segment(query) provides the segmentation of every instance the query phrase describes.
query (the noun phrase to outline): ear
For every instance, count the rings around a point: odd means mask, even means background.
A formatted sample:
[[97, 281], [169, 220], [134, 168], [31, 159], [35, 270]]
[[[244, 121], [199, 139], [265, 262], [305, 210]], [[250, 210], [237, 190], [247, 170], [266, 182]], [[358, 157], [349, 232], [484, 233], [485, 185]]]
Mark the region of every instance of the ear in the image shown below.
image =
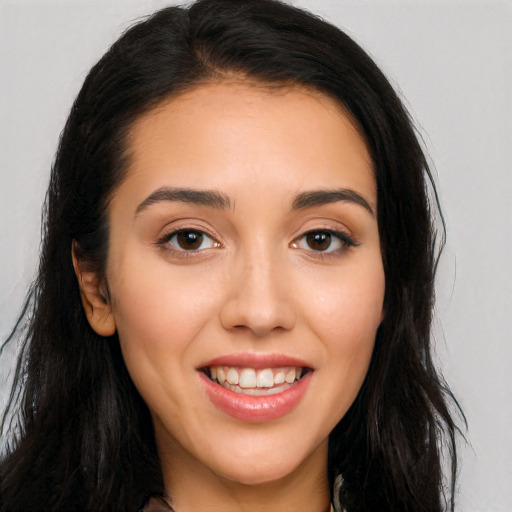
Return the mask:
[[73, 242], [72, 249], [72, 258], [74, 270], [77, 277], [80, 290], [81, 299], [87, 319], [93, 330], [101, 336], [105, 337], [113, 335], [116, 331], [116, 324], [112, 310], [105, 295], [102, 291], [103, 286], [102, 281], [96, 272], [85, 270], [75, 252], [76, 242]]

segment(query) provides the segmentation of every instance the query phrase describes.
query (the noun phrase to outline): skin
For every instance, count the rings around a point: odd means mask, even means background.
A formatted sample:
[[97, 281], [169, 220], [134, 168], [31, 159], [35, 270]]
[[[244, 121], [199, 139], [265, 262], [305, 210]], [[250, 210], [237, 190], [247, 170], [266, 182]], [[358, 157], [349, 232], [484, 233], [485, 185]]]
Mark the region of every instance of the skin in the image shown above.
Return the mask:
[[[326, 468], [328, 435], [352, 404], [367, 372], [377, 329], [383, 317], [384, 279], [376, 214], [376, 187], [371, 161], [363, 138], [347, 113], [332, 98], [300, 88], [277, 90], [240, 81], [204, 85], [169, 100], [136, 121], [128, 139], [130, 162], [127, 174], [109, 206], [110, 242], [106, 276], [111, 299], [103, 301], [101, 276], [82, 271], [74, 260], [90, 325], [103, 336], [118, 332], [127, 368], [151, 412], [166, 486], [176, 511], [321, 511], [330, 508]], [[199, 367], [214, 358], [234, 353], [279, 354], [302, 358], [314, 370], [305, 394], [291, 412], [270, 421], [252, 422], [235, 418], [213, 405], [201, 387]], [[230, 206], [225, 209], [179, 201], [160, 200], [139, 207], [155, 191], [165, 186], [217, 191], [230, 199]], [[349, 199], [293, 210], [293, 198], [305, 191], [347, 189], [363, 197], [372, 211]], [[326, 250], [319, 250], [304, 234], [328, 230], [342, 232], [356, 244], [347, 246], [333, 234]], [[174, 231], [187, 228], [206, 233], [198, 250], [180, 246]]]

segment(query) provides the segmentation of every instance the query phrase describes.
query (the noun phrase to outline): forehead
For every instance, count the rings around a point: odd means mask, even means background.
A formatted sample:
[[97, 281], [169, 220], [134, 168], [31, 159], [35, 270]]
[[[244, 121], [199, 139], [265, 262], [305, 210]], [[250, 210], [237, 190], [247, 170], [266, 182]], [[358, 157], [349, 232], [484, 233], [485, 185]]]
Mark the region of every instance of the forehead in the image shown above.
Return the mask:
[[201, 85], [180, 95], [170, 98], [142, 116], [133, 124], [127, 140], [128, 162], [127, 179], [146, 191], [168, 185], [223, 189], [245, 180], [246, 185], [256, 186], [269, 178], [276, 187], [282, 185], [295, 192], [305, 188], [345, 186], [349, 185], [369, 195], [369, 202], [375, 202], [376, 189], [371, 160], [364, 140], [356, 123], [337, 101], [324, 94], [298, 86], [276, 88], [250, 83], [235, 81]]

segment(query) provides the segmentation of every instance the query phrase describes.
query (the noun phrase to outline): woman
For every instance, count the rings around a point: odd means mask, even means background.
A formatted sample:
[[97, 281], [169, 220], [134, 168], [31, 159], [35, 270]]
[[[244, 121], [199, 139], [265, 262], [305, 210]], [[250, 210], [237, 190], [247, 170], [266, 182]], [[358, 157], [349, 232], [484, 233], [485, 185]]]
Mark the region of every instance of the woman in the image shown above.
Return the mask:
[[[47, 197], [45, 233], [39, 275], [28, 304], [29, 324], [20, 323], [10, 339], [25, 336], [13, 396], [10, 406], [22, 428], [1, 465], [2, 510], [127, 510], [146, 509], [249, 511], [270, 510], [374, 510], [435, 511], [454, 507], [455, 428], [447, 403], [451, 396], [433, 367], [429, 348], [436, 250], [428, 188], [434, 190], [426, 162], [403, 106], [379, 69], [351, 39], [334, 27], [298, 9], [270, 0], [201, 0], [187, 8], [166, 8], [126, 32], [91, 71], [76, 101], [62, 135]], [[446, 490], [441, 469], [441, 450], [445, 440], [452, 461], [451, 480]]]

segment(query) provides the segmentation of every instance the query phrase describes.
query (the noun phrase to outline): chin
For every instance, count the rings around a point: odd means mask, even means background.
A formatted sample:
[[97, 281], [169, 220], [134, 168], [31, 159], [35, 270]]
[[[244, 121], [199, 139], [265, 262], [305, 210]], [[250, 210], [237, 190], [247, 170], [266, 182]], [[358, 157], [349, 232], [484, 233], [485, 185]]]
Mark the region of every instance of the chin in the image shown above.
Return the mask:
[[233, 482], [246, 486], [255, 486], [269, 484], [283, 479], [293, 473], [297, 468], [297, 466], [274, 463], [269, 464], [252, 464], [237, 468], [233, 468], [228, 472], [223, 474], [223, 477]]
[[320, 455], [324, 460], [322, 447], [313, 451], [313, 454], [303, 453], [296, 447], [287, 451], [282, 449], [278, 449], [260, 450], [259, 452], [242, 455], [239, 453], [235, 455], [232, 454], [229, 460], [218, 460], [217, 472], [225, 479], [244, 485], [249, 486], [265, 485], [285, 479], [290, 476], [301, 471], [301, 469], [307, 466], [309, 461], [317, 455]]

